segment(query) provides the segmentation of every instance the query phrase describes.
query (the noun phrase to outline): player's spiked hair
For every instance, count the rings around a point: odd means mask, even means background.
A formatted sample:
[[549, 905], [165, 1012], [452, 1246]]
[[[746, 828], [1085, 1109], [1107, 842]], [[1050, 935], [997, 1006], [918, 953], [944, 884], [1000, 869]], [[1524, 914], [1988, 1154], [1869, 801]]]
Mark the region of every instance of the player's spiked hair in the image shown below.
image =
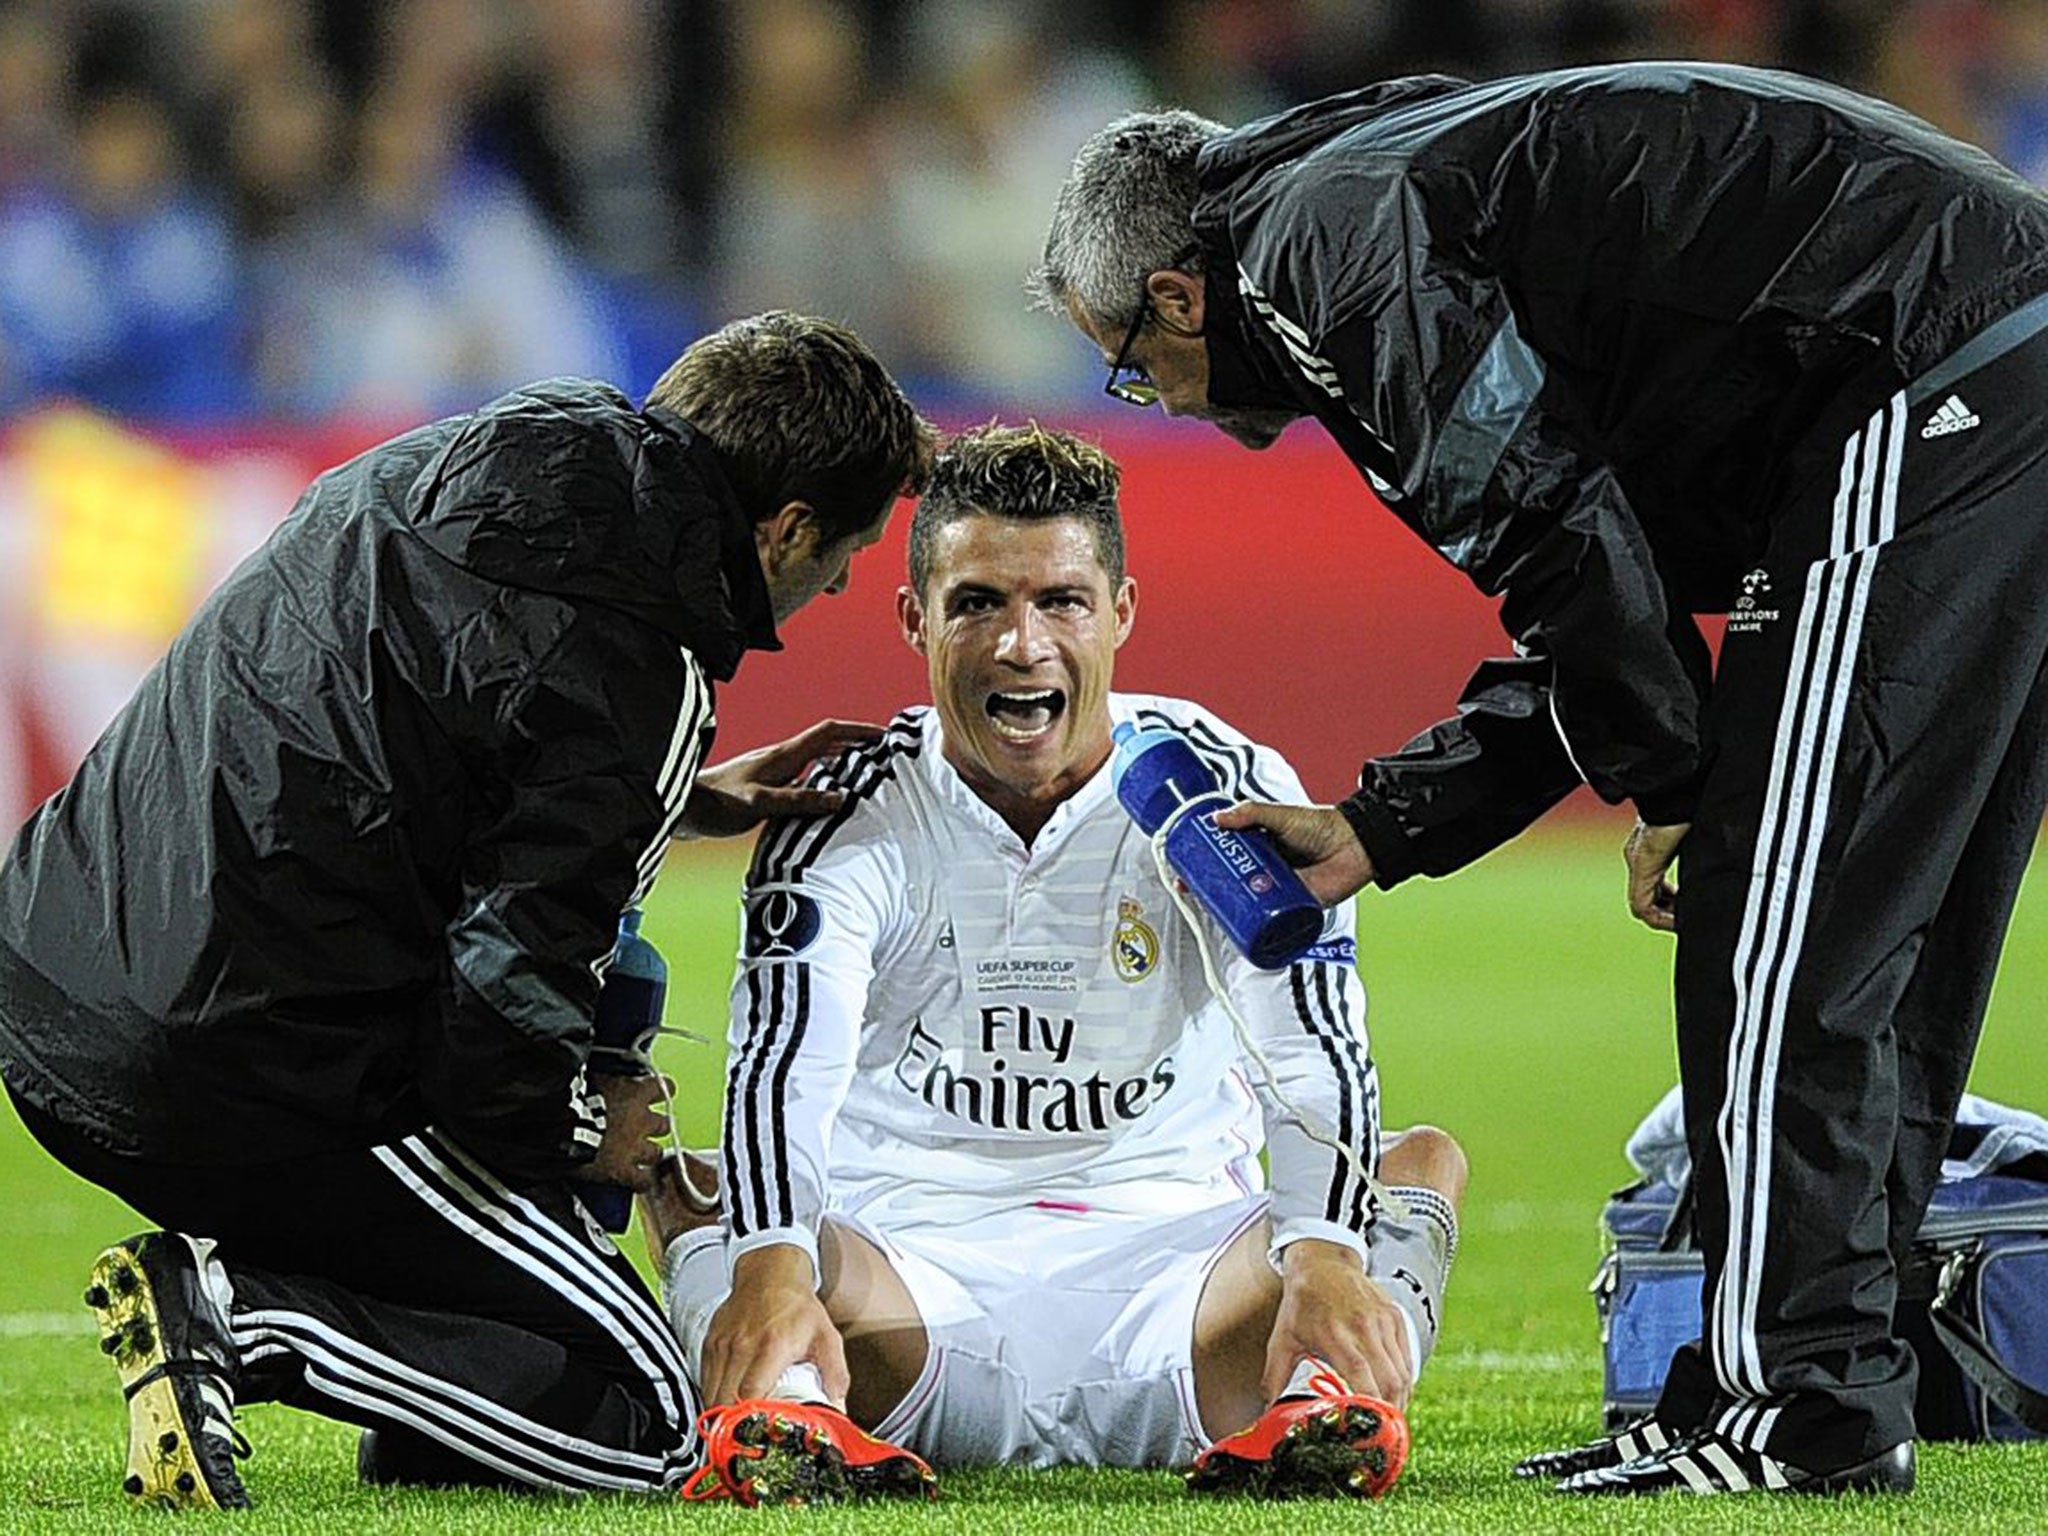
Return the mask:
[[1189, 257], [1190, 219], [1197, 195], [1196, 156], [1204, 145], [1230, 130], [1184, 109], [1128, 114], [1108, 124], [1082, 145], [1058, 195], [1040, 266], [1026, 281], [1036, 306], [1060, 312], [1071, 296], [1090, 320], [1113, 329], [1128, 325], [1136, 313], [1145, 280], [1155, 270], [1201, 271], [1199, 255]]
[[863, 342], [852, 331], [823, 319], [773, 311], [734, 321], [691, 345], [655, 385], [646, 403], [678, 413], [720, 450], [740, 501], [754, 521], [765, 519], [790, 502], [806, 502], [818, 513], [827, 538], [843, 537], [871, 523], [887, 497], [923, 488], [937, 436]]
[[955, 436], [940, 449], [911, 523], [909, 558], [912, 589], [922, 595], [932, 571], [936, 533], [941, 527], [975, 514], [1029, 521], [1072, 517], [1089, 527], [1098, 560], [1116, 588], [1125, 575], [1125, 545], [1118, 503], [1120, 473], [1114, 461], [1099, 448], [1071, 434], [1042, 427], [1035, 421], [1012, 427], [993, 421]]

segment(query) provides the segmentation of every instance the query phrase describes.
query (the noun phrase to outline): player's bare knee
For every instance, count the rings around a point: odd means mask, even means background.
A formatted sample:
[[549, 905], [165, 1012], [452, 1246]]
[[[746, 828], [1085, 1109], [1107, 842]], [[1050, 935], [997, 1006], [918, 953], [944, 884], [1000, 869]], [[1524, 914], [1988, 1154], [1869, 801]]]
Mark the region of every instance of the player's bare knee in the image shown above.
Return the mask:
[[1435, 1126], [1419, 1125], [1383, 1138], [1380, 1174], [1385, 1183], [1434, 1189], [1456, 1204], [1462, 1198], [1469, 1176], [1469, 1164], [1461, 1144], [1451, 1134]]

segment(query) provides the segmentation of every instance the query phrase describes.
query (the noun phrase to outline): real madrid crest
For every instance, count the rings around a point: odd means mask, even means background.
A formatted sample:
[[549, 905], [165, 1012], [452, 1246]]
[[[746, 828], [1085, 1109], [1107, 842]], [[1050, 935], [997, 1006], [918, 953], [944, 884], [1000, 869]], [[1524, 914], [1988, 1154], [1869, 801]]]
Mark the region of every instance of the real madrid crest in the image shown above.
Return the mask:
[[1142, 919], [1143, 907], [1137, 902], [1127, 897], [1119, 901], [1117, 921], [1112, 939], [1112, 960], [1119, 978], [1129, 983], [1141, 982], [1155, 970], [1159, 959], [1159, 940], [1156, 931]]

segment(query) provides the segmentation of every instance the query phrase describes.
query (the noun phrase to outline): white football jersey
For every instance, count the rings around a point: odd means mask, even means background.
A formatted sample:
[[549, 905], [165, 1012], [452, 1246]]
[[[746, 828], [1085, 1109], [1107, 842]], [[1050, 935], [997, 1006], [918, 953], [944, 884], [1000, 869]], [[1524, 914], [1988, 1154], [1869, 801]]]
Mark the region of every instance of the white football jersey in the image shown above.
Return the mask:
[[[1312, 1236], [1360, 1249], [1374, 1213], [1368, 1183], [1273, 1100], [1206, 983], [1195, 941], [1160, 878], [1151, 843], [1114, 798], [1108, 764], [1062, 804], [1029, 848], [947, 763], [938, 714], [922, 706], [898, 715], [880, 741], [848, 751], [816, 780], [847, 792], [839, 812], [766, 830], [748, 876], [742, 951], [732, 997], [722, 1150], [732, 1252], [783, 1241], [812, 1251], [820, 1216], [841, 1209], [888, 1231], [1028, 1205], [1154, 1215], [1201, 1209], [1263, 1187], [1259, 1148], [1270, 1148], [1276, 1247]], [[1376, 1172], [1379, 1104], [1346, 903], [1333, 911], [1311, 956], [1277, 973], [1254, 969], [1204, 913], [1200, 920], [1219, 971], [1287, 1103]], [[1153, 696], [1111, 695], [1113, 718], [1181, 730], [1234, 796], [1307, 803], [1292, 768], [1194, 704]]]

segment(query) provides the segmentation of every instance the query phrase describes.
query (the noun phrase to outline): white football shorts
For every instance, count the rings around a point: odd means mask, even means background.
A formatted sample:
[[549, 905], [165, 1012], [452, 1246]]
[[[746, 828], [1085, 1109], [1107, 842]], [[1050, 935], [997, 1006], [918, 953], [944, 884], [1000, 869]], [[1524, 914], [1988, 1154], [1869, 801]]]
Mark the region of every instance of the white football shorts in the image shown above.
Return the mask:
[[[1192, 1339], [1197, 1306], [1210, 1272], [1228, 1247], [1267, 1214], [1268, 1197], [1263, 1192], [1193, 1213], [1141, 1218], [1051, 1207], [1005, 1210], [949, 1226], [882, 1230], [841, 1212], [828, 1218], [867, 1238], [890, 1260], [920, 1311], [931, 1346], [917, 1384], [874, 1432], [943, 1466], [1096, 1464], [1136, 1468], [1185, 1465], [1209, 1443], [1193, 1394]], [[1409, 1326], [1410, 1359], [1425, 1359], [1434, 1341], [1441, 1286], [1440, 1245], [1433, 1247], [1421, 1223], [1405, 1226], [1384, 1212], [1372, 1232], [1368, 1269], [1396, 1302]]]

